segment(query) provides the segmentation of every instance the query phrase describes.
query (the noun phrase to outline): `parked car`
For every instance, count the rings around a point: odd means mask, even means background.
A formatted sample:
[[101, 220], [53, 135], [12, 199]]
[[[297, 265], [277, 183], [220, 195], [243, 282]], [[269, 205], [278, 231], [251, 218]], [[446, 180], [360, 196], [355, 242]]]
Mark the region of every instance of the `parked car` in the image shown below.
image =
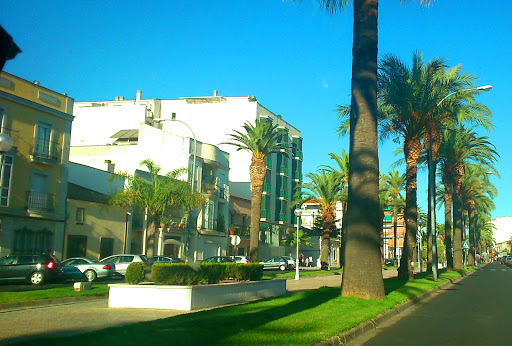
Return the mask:
[[67, 266], [63, 265], [62, 268], [62, 273], [60, 279], [63, 281], [87, 281], [87, 278], [77, 267], [69, 265]]
[[213, 257], [208, 258], [204, 260], [203, 261], [203, 262], [208, 263], [221, 263], [234, 262], [234, 261], [232, 257], [224, 256], [215, 256]]
[[153, 259], [154, 263], [185, 263], [184, 261], [179, 258], [174, 257], [170, 256], [154, 256]]
[[242, 263], [247, 264], [245, 263], [250, 263], [250, 257], [248, 256], [231, 256], [231, 258], [233, 258], [236, 263]]
[[124, 254], [120, 254], [116, 255], [113, 255], [100, 260], [101, 263], [106, 264], [113, 264], [115, 267], [115, 271], [121, 275], [125, 275], [126, 270], [129, 264], [136, 262], [141, 262], [146, 263], [147, 259], [144, 255]]
[[62, 274], [61, 263], [57, 258], [51, 255], [43, 254], [36, 255], [11, 255], [1, 258], [0, 259], [0, 281], [28, 281], [35, 285], [39, 285], [44, 282], [56, 280], [60, 278]]
[[113, 276], [115, 272], [115, 263], [101, 263], [101, 262], [83, 257], [78, 257], [76, 258], [71, 258], [67, 259], [62, 262], [63, 270], [68, 266], [72, 266], [76, 267], [79, 271], [83, 273], [88, 281], [93, 281], [97, 278], [109, 278]]
[[293, 257], [289, 256], [281, 256], [281, 257], [286, 259], [289, 265], [292, 269], [294, 269], [296, 264], [296, 261]]
[[290, 266], [287, 259], [283, 258], [285, 257], [277, 256], [279, 257], [274, 257], [268, 258], [263, 261], [259, 262], [260, 263], [264, 265], [264, 270], [267, 270], [278, 269], [282, 271], [290, 269]]
[[394, 261], [392, 258], [388, 258], [384, 260], [384, 265], [387, 266], [392, 266]]

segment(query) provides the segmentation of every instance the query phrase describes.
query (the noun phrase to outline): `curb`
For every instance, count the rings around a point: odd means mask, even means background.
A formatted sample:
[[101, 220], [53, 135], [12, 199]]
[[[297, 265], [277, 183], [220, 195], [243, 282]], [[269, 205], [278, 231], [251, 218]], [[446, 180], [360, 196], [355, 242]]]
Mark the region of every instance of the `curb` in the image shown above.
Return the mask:
[[411, 299], [399, 304], [393, 308], [383, 313], [368, 321], [360, 323], [360, 324], [338, 335], [316, 344], [317, 345], [347, 345], [363, 335], [376, 329], [385, 322], [403, 313], [417, 305], [425, 302], [434, 297], [439, 291], [450, 287], [464, 279], [475, 272], [471, 271], [462, 276], [451, 279], [441, 284], [433, 289]]
[[102, 295], [95, 295], [85, 296], [71, 297], [55, 298], [45, 299], [30, 301], [20, 302], [4, 303], [0, 304], [0, 313], [3, 310], [9, 310], [22, 308], [33, 307], [54, 305], [63, 304], [68, 304], [78, 302], [86, 301], [99, 300], [108, 298], [108, 294], [104, 294]]

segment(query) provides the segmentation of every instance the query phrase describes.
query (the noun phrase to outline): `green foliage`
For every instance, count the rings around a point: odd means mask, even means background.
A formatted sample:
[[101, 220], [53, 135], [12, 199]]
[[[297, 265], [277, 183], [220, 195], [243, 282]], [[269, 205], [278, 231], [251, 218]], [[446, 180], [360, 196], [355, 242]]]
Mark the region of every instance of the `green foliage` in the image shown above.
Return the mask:
[[256, 263], [243, 264], [239, 263], [202, 263], [196, 268], [187, 264], [177, 264], [160, 263], [152, 265], [151, 279], [155, 284], [162, 285], [189, 285], [214, 284], [226, 279], [231, 278], [236, 281], [241, 281], [248, 280], [252, 281], [261, 280], [263, 273], [263, 265]]
[[129, 284], [137, 284], [144, 280], [145, 272], [146, 267], [144, 263], [140, 262], [134, 262], [129, 265], [128, 266], [125, 275], [125, 281]]
[[[311, 238], [307, 235], [308, 234], [301, 229], [299, 231], [299, 245], [303, 245], [305, 246], [312, 247], [313, 246], [311, 242], [310, 243]], [[295, 246], [296, 244], [296, 231], [291, 231], [286, 234], [286, 238], [283, 243], [287, 246]]]

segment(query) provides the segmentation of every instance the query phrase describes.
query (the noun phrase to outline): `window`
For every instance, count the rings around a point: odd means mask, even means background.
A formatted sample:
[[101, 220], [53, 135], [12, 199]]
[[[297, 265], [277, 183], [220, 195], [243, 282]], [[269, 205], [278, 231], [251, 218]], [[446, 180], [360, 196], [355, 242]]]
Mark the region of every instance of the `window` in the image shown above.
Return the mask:
[[11, 182], [11, 178], [14, 158], [13, 156], [5, 154], [1, 156], [0, 184], [0, 206], [9, 206], [9, 201]]
[[114, 240], [115, 239], [111, 238], [102, 237], [100, 240], [100, 259], [113, 255]]
[[34, 154], [37, 154], [38, 156], [49, 157], [50, 153], [50, 144], [52, 129], [52, 125], [44, 122], [38, 122], [36, 126], [36, 133], [34, 147]]
[[15, 230], [15, 232], [11, 254], [22, 254], [45, 253], [51, 253], [53, 249], [53, 233], [47, 229], [43, 229], [39, 231], [34, 231], [30, 229], [26, 228]]
[[68, 258], [77, 257], [85, 257], [86, 255], [87, 243], [87, 236], [75, 235], [68, 235], [67, 244], [67, 256]]
[[84, 219], [85, 209], [83, 208], [77, 208], [76, 211], [76, 224], [84, 224]]

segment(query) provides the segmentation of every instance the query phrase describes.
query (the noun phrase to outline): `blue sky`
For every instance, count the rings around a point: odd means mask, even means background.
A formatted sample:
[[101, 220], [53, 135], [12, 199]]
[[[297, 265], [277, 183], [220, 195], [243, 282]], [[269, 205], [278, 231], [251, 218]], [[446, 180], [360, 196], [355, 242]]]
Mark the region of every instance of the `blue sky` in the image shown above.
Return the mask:
[[[302, 131], [304, 142], [304, 173], [315, 171], [319, 165], [331, 164], [327, 153], [348, 150], [348, 139], [339, 139], [335, 133], [337, 122], [334, 111], [337, 104], [348, 104], [350, 100], [352, 30], [352, 6], [335, 15], [328, 15], [319, 8], [317, 1], [244, 0], [194, 1], [192, 7], [189, 1], [36, 1], [3, 0], [0, 21], [24, 52], [15, 59], [6, 63], [4, 70], [29, 80], [39, 80], [42, 86], [67, 93], [77, 101], [112, 99], [118, 94], [133, 99], [137, 89], [141, 89], [143, 98], [169, 98], [210, 95], [216, 88], [222, 96], [256, 95], [258, 101]], [[409, 63], [414, 50], [422, 51], [426, 60], [441, 56], [446, 58], [450, 66], [461, 63], [464, 71], [478, 76], [478, 85], [493, 84], [493, 90], [477, 97], [493, 111], [496, 127], [489, 136], [501, 155], [497, 168], [502, 179], [491, 178], [500, 191], [492, 217], [512, 215], [511, 151], [508, 140], [512, 119], [506, 103], [509, 98], [510, 72], [508, 65], [512, 51], [512, 37], [510, 33], [511, 1], [442, 0], [434, 1], [431, 6], [421, 8], [418, 1], [410, 1], [403, 5], [397, 0], [380, 1], [379, 16], [379, 55], [393, 54]], [[386, 173], [396, 158], [393, 154], [396, 145], [388, 141], [379, 146], [380, 170]], [[418, 203], [426, 210], [426, 174], [420, 172], [418, 179]]]

